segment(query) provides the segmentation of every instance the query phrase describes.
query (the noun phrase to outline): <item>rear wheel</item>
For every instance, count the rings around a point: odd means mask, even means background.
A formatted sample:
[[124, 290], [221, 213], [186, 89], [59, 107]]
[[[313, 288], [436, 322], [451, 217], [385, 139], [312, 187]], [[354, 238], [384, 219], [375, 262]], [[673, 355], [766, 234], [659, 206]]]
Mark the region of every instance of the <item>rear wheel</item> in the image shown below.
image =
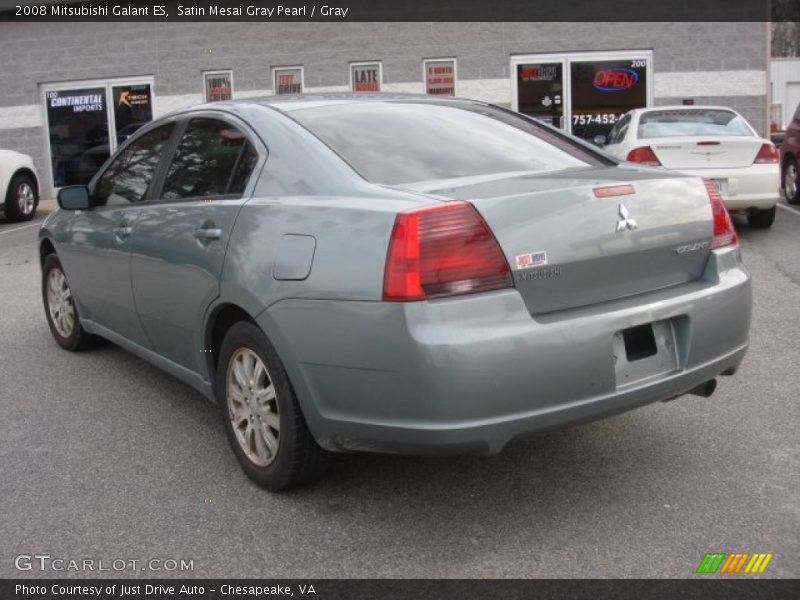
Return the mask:
[[93, 336], [84, 330], [80, 323], [78, 312], [69, 286], [58, 257], [54, 254], [50, 254], [45, 259], [42, 272], [42, 293], [47, 321], [52, 334], [55, 340], [62, 348], [72, 351], [79, 351], [89, 346], [93, 340]]
[[8, 220], [16, 222], [27, 221], [33, 218], [38, 202], [38, 197], [36, 185], [34, 181], [29, 175], [23, 174], [18, 174], [12, 178], [7, 192], [4, 211]]
[[798, 165], [796, 160], [790, 157], [786, 161], [783, 172], [783, 184], [782, 186], [785, 199], [790, 204], [796, 204], [800, 203], [800, 173], [798, 173]]
[[755, 228], [760, 228], [765, 229], [771, 227], [774, 222], [776, 213], [776, 208], [774, 205], [771, 209], [761, 210], [747, 216], [750, 227]]
[[329, 462], [329, 454], [318, 446], [308, 428], [293, 389], [275, 350], [259, 328], [248, 322], [239, 322], [232, 326], [224, 338], [220, 351], [216, 382], [216, 391], [226, 432], [235, 454], [243, 470], [257, 484], [272, 491], [276, 491], [315, 480], [323, 474]]

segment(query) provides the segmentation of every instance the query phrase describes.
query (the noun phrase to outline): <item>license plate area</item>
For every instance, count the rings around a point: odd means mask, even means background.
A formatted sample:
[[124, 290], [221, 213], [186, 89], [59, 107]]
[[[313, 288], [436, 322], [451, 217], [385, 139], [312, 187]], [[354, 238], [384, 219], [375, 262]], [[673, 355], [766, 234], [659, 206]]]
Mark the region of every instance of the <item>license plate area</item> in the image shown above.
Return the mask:
[[728, 193], [728, 183], [727, 179], [711, 179], [712, 184], [719, 193], [724, 196]]
[[617, 331], [613, 338], [613, 350], [617, 388], [640, 384], [648, 380], [662, 377], [678, 370], [680, 364], [679, 345], [676, 340], [681, 336], [682, 328], [686, 326], [682, 319], [671, 319], [647, 323]]

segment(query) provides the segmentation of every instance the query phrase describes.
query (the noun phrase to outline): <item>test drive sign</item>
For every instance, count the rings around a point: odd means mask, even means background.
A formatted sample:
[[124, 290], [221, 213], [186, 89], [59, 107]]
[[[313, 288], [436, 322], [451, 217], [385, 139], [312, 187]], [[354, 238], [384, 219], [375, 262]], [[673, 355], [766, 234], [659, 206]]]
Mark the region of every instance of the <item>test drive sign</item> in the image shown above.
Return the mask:
[[276, 95], [295, 94], [303, 94], [302, 75], [302, 70], [299, 68], [283, 68], [274, 70], [274, 91]]
[[426, 93], [436, 95], [455, 95], [455, 60], [438, 60], [436, 61], [427, 61], [425, 65]]
[[352, 91], [357, 92], [379, 92], [381, 85], [380, 63], [361, 63], [351, 65], [351, 83]]

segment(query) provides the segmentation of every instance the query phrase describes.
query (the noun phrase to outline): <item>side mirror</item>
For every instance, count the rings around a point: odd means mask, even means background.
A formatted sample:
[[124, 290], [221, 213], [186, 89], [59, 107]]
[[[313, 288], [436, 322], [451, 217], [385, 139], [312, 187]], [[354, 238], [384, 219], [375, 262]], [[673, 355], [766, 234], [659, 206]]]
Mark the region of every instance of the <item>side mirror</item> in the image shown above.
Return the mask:
[[58, 191], [57, 198], [58, 205], [65, 210], [87, 210], [90, 206], [90, 197], [88, 188], [84, 185], [76, 185], [62, 188]]
[[599, 147], [603, 147], [606, 143], [607, 139], [605, 135], [599, 134], [593, 138], [593, 143]]

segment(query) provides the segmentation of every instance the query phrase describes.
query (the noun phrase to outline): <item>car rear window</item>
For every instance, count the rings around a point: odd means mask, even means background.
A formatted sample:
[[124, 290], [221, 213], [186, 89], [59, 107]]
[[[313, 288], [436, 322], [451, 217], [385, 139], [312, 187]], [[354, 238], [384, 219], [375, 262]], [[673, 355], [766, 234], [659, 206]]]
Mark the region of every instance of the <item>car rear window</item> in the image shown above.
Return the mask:
[[637, 133], [638, 139], [649, 138], [691, 136], [754, 136], [753, 132], [743, 118], [732, 111], [717, 109], [681, 109], [677, 110], [660, 110], [641, 113]]
[[290, 115], [326, 143], [366, 179], [372, 182], [392, 185], [509, 172], [537, 172], [558, 170], [606, 163], [597, 155], [561, 136], [513, 113], [494, 107], [469, 103], [366, 102], [321, 106], [293, 110]]

